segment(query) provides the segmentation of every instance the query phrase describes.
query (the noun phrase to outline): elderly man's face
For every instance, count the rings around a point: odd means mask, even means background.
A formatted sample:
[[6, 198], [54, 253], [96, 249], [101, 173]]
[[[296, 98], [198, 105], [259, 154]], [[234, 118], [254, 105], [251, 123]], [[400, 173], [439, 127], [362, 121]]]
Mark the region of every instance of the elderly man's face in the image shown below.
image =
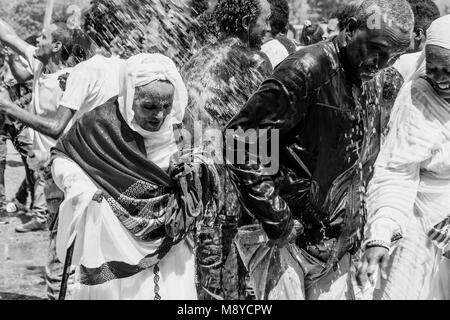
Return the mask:
[[147, 85], [136, 88], [133, 109], [135, 113], [134, 119], [138, 125], [147, 131], [154, 132], [159, 131], [167, 116], [171, 113], [174, 97], [174, 87], [170, 82], [164, 81], [156, 81]]
[[427, 45], [425, 51], [426, 49], [426, 74], [429, 81], [440, 96], [445, 99], [450, 99], [450, 50], [437, 46], [431, 45]]
[[270, 21], [269, 21], [271, 13], [270, 4], [265, 0], [259, 0], [260, 12], [259, 16], [251, 21], [249, 25], [249, 46], [253, 48], [258, 48], [261, 46], [266, 35], [266, 33], [270, 32]]
[[58, 28], [56, 25], [52, 24], [47, 27], [47, 28], [43, 30], [42, 34], [37, 38], [37, 48], [35, 52], [35, 57], [41, 61], [45, 62], [49, 60], [51, 56], [55, 54], [57, 51], [55, 48], [55, 43], [53, 40], [53, 32], [57, 30]]
[[405, 53], [410, 43], [412, 33], [403, 31], [396, 26], [389, 27], [385, 26], [377, 29], [360, 28], [353, 32], [351, 39], [346, 49], [347, 51], [348, 61], [356, 75], [362, 81], [368, 81], [374, 77], [380, 70], [392, 65], [401, 54]]

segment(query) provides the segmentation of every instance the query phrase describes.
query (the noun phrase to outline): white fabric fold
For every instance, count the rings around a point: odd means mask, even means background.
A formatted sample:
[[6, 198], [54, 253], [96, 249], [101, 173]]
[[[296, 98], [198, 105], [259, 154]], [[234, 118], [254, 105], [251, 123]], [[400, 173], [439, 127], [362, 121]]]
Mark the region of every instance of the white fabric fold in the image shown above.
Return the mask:
[[432, 22], [432, 23], [427, 31], [427, 36], [426, 45], [434, 45], [450, 50], [450, 31], [449, 33], [450, 25], [450, 13], [444, 16], [439, 18]]
[[269, 41], [262, 45], [261, 51], [265, 53], [268, 57], [270, 61], [273, 68], [274, 68], [290, 55], [288, 51], [280, 41], [276, 39], [273, 39]]
[[[450, 105], [438, 96], [426, 80], [419, 78], [410, 82], [403, 87], [397, 99], [391, 119], [390, 131], [385, 144], [381, 150], [374, 168], [374, 175], [368, 187], [368, 222], [366, 226], [366, 240], [385, 240], [388, 235], [384, 232], [376, 231], [377, 222], [381, 219], [393, 221], [400, 229], [402, 234], [406, 235], [411, 217], [417, 217], [422, 224], [423, 232], [428, 233], [432, 227], [444, 220], [448, 215], [450, 208], [450, 143], [448, 139], [450, 132], [448, 125], [450, 121]], [[395, 228], [392, 224], [388, 229], [391, 233]]]

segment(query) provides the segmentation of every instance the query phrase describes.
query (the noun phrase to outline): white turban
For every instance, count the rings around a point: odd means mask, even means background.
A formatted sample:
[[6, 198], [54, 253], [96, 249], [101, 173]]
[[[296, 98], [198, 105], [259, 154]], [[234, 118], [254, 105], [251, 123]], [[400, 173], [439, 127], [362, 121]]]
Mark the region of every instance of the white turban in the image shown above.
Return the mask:
[[[124, 119], [131, 129], [141, 135], [144, 139], [148, 159], [162, 168], [167, 168], [169, 164], [170, 156], [178, 151], [173, 126], [182, 122], [188, 101], [188, 96], [187, 91], [181, 76], [172, 60], [164, 55], [158, 54], [138, 54], [128, 59], [122, 68], [120, 78], [119, 109]], [[147, 131], [137, 124], [134, 118], [134, 114], [133, 105], [136, 87], [141, 87], [158, 80], [163, 81], [168, 81], [175, 87], [172, 111], [166, 118], [159, 131], [155, 132]]]
[[450, 50], [450, 13], [433, 21], [431, 25], [427, 31], [427, 36], [426, 45], [435, 45]]

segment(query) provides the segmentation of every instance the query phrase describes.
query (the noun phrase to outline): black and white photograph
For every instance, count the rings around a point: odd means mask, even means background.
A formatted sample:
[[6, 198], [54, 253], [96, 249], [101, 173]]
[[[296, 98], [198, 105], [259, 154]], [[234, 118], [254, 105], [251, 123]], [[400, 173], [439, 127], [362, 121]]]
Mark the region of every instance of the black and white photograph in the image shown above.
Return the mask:
[[450, 0], [0, 0], [0, 309], [2, 301], [59, 300], [178, 300], [167, 306], [152, 302], [171, 317], [200, 319], [218, 316], [263, 317], [283, 311], [276, 301], [341, 300], [450, 300]]

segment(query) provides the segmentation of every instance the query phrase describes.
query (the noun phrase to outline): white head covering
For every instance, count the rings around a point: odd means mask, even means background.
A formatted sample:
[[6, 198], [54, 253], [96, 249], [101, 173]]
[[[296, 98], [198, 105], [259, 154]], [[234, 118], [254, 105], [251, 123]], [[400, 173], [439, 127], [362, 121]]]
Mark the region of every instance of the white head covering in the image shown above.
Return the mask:
[[[144, 139], [148, 159], [162, 168], [167, 168], [169, 164], [170, 156], [178, 151], [172, 125], [182, 122], [188, 101], [188, 94], [182, 78], [173, 61], [169, 58], [160, 54], [138, 54], [128, 59], [121, 70], [119, 100], [119, 109], [124, 119], [131, 129], [141, 135]], [[172, 111], [166, 118], [159, 131], [155, 132], [146, 131], [135, 122], [134, 115], [133, 105], [136, 87], [141, 87], [158, 80], [165, 81], [169, 81], [175, 88]]]
[[[402, 106], [407, 96], [411, 100], [411, 90], [408, 90], [409, 86], [407, 85], [411, 82], [415, 81], [426, 74], [426, 52], [424, 47], [415, 66], [416, 70], [414, 74], [409, 79], [405, 79], [405, 83], [399, 93], [391, 113], [389, 125], [392, 129], [392, 124], [397, 121], [400, 121], [397, 119], [403, 115], [400, 112], [400, 106]], [[431, 25], [427, 31], [427, 36], [426, 45], [435, 45], [443, 48], [450, 49], [450, 31], [446, 29], [450, 29], [450, 15], [447, 15], [435, 20]]]
[[[433, 21], [428, 30], [427, 29], [427, 34], [426, 45], [435, 45], [450, 50], [450, 15], [446, 15]], [[414, 80], [426, 74], [426, 58], [425, 47], [416, 63], [416, 71], [411, 78], [405, 79], [405, 83], [410, 80]]]
[[427, 31], [427, 36], [426, 45], [435, 45], [450, 50], [450, 14], [449, 14], [434, 20]]

